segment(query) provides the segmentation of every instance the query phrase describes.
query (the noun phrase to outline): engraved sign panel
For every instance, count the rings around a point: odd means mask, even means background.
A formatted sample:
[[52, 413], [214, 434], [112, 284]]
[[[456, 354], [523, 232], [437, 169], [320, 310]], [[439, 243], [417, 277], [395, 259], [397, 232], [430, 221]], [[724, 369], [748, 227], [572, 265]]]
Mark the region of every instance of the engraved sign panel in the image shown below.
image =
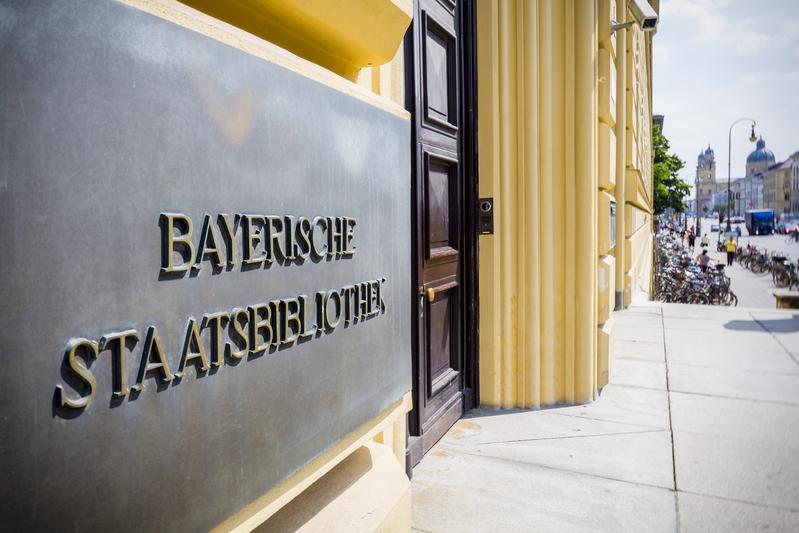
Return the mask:
[[3, 3], [0, 13], [0, 292], [0, 333], [2, 417], [0, 523], [14, 530], [207, 531], [261, 495], [399, 399], [410, 387], [409, 125], [406, 120], [257, 57], [112, 0], [85, 2], [29, 0]]

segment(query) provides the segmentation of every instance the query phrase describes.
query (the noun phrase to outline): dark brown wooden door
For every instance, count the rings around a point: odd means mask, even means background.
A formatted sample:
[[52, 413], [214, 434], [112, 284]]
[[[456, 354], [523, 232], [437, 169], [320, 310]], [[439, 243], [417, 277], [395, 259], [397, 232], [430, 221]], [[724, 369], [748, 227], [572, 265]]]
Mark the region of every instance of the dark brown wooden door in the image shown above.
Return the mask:
[[406, 40], [407, 95], [414, 122], [414, 176], [413, 181], [415, 237], [415, 293], [416, 352], [414, 356], [414, 408], [409, 421], [409, 464], [414, 465], [463, 413], [472, 397], [467, 381], [464, 347], [465, 305], [471, 296], [464, 283], [464, 262], [468, 240], [464, 205], [467, 199], [464, 133], [471, 118], [464, 110], [464, 62], [462, 10], [465, 4], [441, 0], [416, 0], [413, 28]]

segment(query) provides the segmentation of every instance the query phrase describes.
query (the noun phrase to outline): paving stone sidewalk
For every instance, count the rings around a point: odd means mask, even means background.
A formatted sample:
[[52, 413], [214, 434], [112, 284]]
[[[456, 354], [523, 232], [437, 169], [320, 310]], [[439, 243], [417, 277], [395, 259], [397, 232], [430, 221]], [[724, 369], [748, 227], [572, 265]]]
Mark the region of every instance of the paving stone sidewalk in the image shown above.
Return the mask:
[[414, 531], [425, 532], [700, 532], [799, 531], [799, 312], [666, 304], [645, 304], [614, 314], [617, 324], [611, 382], [593, 404], [533, 411], [476, 409], [460, 420], [414, 469], [412, 485]]

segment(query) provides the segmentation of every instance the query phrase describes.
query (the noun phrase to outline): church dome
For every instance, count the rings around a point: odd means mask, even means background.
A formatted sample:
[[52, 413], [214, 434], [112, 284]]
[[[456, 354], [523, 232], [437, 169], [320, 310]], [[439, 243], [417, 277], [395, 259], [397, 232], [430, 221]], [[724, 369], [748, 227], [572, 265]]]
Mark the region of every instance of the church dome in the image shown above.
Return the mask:
[[753, 163], [762, 162], [775, 163], [775, 157], [772, 151], [766, 148], [765, 140], [761, 136], [756, 145], [756, 149], [747, 156], [747, 163]]

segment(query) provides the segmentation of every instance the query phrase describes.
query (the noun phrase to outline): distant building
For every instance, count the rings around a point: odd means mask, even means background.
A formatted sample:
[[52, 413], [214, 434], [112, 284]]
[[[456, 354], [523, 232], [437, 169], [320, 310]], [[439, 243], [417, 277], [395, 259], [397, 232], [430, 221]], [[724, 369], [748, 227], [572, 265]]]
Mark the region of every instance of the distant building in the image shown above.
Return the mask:
[[658, 115], [653, 115], [653, 126], [658, 126], [662, 129], [664, 122], [664, 115], [660, 114]]
[[742, 215], [741, 202], [741, 188], [743, 184], [744, 178], [733, 178], [731, 181], [731, 196], [733, 203], [731, 211], [733, 214], [738, 216]]
[[717, 185], [717, 190], [712, 196], [712, 202], [713, 206], [711, 210], [717, 210], [722, 212], [722, 214], [726, 214], [726, 210], [720, 209], [720, 206], [726, 206], [728, 199], [728, 193], [726, 185]]
[[763, 173], [769, 169], [776, 161], [774, 154], [770, 150], [766, 148], [766, 142], [761, 136], [756, 145], [756, 149], [747, 156], [746, 163], [746, 175], [740, 187], [741, 191], [741, 212], [750, 209], [758, 209], [764, 207], [764, 190]]
[[697, 160], [696, 173], [696, 197], [698, 201], [698, 209], [700, 213], [712, 211], [714, 204], [714, 195], [717, 191], [716, 174], [716, 164], [714, 152], [709, 145], [704, 152], [700, 152]]
[[791, 166], [792, 160], [789, 158], [782, 162], [770, 166], [767, 170], [763, 171], [763, 207], [767, 209], [771, 209], [777, 214], [787, 213], [791, 212]]
[[799, 214], [799, 150], [790, 156], [791, 164], [791, 211], [795, 214]]
[[759, 171], [745, 177], [742, 181], [741, 188], [741, 208], [743, 212], [749, 209], [759, 209], [763, 207], [763, 171]]
[[777, 162], [772, 151], [766, 148], [766, 143], [762, 136], [757, 140], [756, 149], [747, 156], [746, 165], [746, 172], [747, 176], [753, 174], [758, 171], [765, 170]]

